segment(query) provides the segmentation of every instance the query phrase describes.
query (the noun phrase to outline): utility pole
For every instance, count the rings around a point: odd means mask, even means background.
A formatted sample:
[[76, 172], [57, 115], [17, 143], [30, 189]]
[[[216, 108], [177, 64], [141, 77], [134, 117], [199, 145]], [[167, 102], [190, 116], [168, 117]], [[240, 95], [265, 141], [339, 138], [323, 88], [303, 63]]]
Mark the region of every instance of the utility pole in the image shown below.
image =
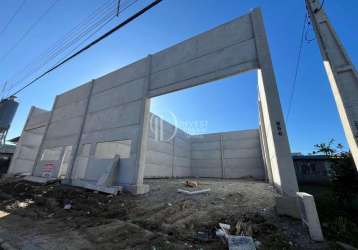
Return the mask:
[[340, 117], [349, 146], [356, 166], [358, 171], [358, 75], [356, 70], [343, 46], [323, 9], [323, 4], [321, 4], [319, 0], [305, 0], [309, 16], [314, 29], [323, 59], [323, 63], [331, 86]]

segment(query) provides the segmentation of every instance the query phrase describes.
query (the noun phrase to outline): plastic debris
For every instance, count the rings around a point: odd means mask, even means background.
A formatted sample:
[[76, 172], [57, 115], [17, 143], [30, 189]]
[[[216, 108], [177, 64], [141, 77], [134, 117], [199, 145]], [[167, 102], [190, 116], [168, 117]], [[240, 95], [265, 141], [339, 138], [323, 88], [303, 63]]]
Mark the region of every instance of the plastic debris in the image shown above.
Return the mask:
[[70, 204], [66, 204], [64, 207], [65, 210], [68, 210], [72, 208], [72, 205]]
[[216, 234], [219, 238], [224, 239], [226, 240], [229, 250], [256, 250], [256, 247], [253, 238], [249, 236], [242, 236], [230, 235], [229, 231], [231, 227], [230, 225], [222, 223], [219, 223], [219, 225], [220, 229], [216, 230]]
[[194, 191], [190, 191], [182, 189], [177, 189], [177, 192], [186, 194], [191, 195], [206, 193], [210, 191], [211, 189], [209, 188], [207, 189], [198, 190]]

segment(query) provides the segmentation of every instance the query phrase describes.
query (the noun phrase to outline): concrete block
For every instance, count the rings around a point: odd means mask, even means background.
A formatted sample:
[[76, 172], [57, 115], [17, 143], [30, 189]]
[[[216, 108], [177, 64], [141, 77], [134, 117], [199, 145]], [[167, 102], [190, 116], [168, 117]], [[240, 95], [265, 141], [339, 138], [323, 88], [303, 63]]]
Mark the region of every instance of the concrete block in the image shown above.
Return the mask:
[[50, 124], [47, 133], [46, 138], [55, 138], [59, 137], [72, 135], [80, 133], [83, 117], [74, 117], [76, 118], [72, 118], [64, 120], [60, 120]]
[[215, 142], [220, 141], [220, 133], [216, 133], [214, 134], [210, 134], [194, 135], [191, 138], [192, 144], [196, 143], [211, 142]]
[[192, 150], [220, 150], [221, 145], [220, 144], [220, 139], [219, 141], [201, 142], [193, 142], [191, 146], [192, 148]]
[[120, 163], [120, 166], [118, 174], [118, 185], [124, 185], [132, 183], [134, 183], [136, 180], [135, 172], [133, 170], [133, 166], [135, 165], [136, 159], [136, 154], [132, 154], [130, 158], [128, 159], [122, 159]]
[[177, 145], [174, 149], [174, 155], [179, 157], [190, 158], [191, 156], [191, 151], [189, 146], [189, 144], [187, 148], [181, 147], [177, 147]]
[[223, 156], [225, 159], [236, 158], [257, 158], [261, 157], [261, 148], [259, 147], [255, 148], [247, 149], [228, 149], [224, 150], [223, 155]]
[[147, 162], [146, 165], [144, 172], [144, 176], [147, 177], [172, 177], [173, 173], [172, 165], [161, 165], [150, 163]]
[[42, 112], [36, 115], [32, 114], [31, 113], [29, 119], [26, 125], [25, 130], [26, 130], [39, 127], [41, 126], [45, 126], [48, 122], [51, 114], [51, 112]]
[[51, 148], [59, 146], [64, 146], [73, 145], [77, 143], [77, 137], [73, 135], [69, 135], [69, 136], [58, 137], [50, 138], [46, 138], [42, 146], [42, 148]]
[[69, 105], [62, 106], [53, 110], [52, 121], [52, 122], [57, 121], [65, 120], [76, 117], [80, 116], [84, 116], [86, 108], [87, 102], [87, 98], [85, 99], [81, 99], [83, 100], [74, 103], [70, 103]]
[[37, 134], [33, 133], [33, 130], [27, 130], [29, 131], [24, 131], [21, 136], [21, 144], [28, 146], [32, 146], [37, 147], [39, 146], [42, 140], [43, 136], [43, 134]]
[[251, 38], [253, 38], [253, 33], [249, 16], [244, 16], [234, 20], [191, 38], [171, 47], [161, 51], [153, 55], [152, 68], [153, 72], [159, 71], [177, 64], [186, 62], [194, 58], [202, 56], [212, 52], [229, 46], [233, 44], [242, 42]]
[[323, 233], [322, 232], [320, 223], [314, 199], [312, 195], [302, 192], [297, 192], [297, 203], [300, 210], [301, 219], [306, 226], [308, 227], [311, 238], [316, 241], [324, 241]]
[[147, 58], [145, 58], [130, 64], [110, 73], [107, 74], [95, 80], [93, 89], [93, 93], [95, 94], [102, 91], [118, 86], [131, 81], [145, 77], [147, 73]]
[[219, 160], [221, 158], [221, 154], [219, 150], [206, 150], [204, 151], [192, 151], [192, 157], [190, 157], [194, 160], [204, 159], [211, 160]]
[[98, 93], [93, 95], [91, 98], [88, 110], [90, 112], [95, 112], [115, 106], [123, 105], [123, 104], [135, 101], [140, 99], [144, 97], [144, 87], [145, 81], [144, 77], [139, 79], [135, 80], [115, 87]]
[[167, 154], [172, 154], [173, 152], [173, 144], [166, 142], [154, 140], [153, 138], [148, 138], [148, 144], [147, 149], [148, 151], [152, 151], [161, 152]]
[[[177, 90], [175, 85], [180, 86], [187, 80], [193, 79], [193, 78], [214, 72], [250, 61], [256, 61], [256, 49], [253, 38], [242, 42], [207, 54], [197, 58], [193, 58], [181, 64], [176, 65], [158, 72], [152, 73], [150, 81], [150, 90], [152, 90], [171, 85]], [[198, 85], [203, 82], [195, 81], [196, 83], [192, 86]]]
[[175, 142], [174, 142], [177, 147], [191, 148], [191, 142], [190, 137], [182, 136], [178, 135], [181, 133], [178, 133], [183, 131], [179, 129], [178, 129], [175, 137]]
[[176, 177], [188, 177], [192, 176], [191, 170], [190, 168], [182, 167], [178, 167], [174, 166], [173, 172], [173, 176]]
[[250, 169], [246, 168], [236, 168], [224, 167], [224, 178], [244, 178], [249, 177], [253, 178], [257, 180], [262, 180], [265, 178], [264, 169], [262, 168], [254, 168]]
[[175, 167], [179, 167], [190, 168], [191, 166], [191, 159], [189, 158], [187, 158], [175, 156], [174, 159], [174, 165]]
[[142, 101], [137, 101], [129, 103], [116, 107], [112, 107], [108, 109], [93, 113], [89, 113], [87, 116], [84, 128], [84, 131], [87, 132], [99, 130], [103, 130], [113, 128], [117, 128], [132, 125], [138, 124], [140, 119], [140, 115], [141, 105]]
[[22, 145], [19, 150], [19, 152], [18, 157], [24, 159], [35, 160], [38, 151], [38, 147], [32, 146], [30, 146]]
[[220, 159], [214, 160], [204, 159], [200, 159], [194, 160], [196, 159], [191, 159], [191, 165], [193, 169], [198, 168], [219, 168], [221, 166], [221, 162]]
[[[133, 125], [129, 126], [116, 128], [112, 128], [101, 130], [96, 131], [86, 132], [82, 134], [81, 142], [80, 144], [92, 143], [108, 141], [120, 140], [124, 140], [131, 139], [132, 141], [132, 145], [135, 145], [137, 138], [139, 130], [139, 126], [137, 125]], [[136, 152], [136, 148], [132, 146], [131, 151], [132, 152]]]
[[174, 157], [170, 154], [168, 154], [160, 152], [152, 151], [148, 151], [146, 155], [146, 162], [149, 163], [158, 164], [156, 165], [172, 166], [173, 158]]
[[90, 93], [92, 81], [82, 85], [78, 87], [64, 93], [58, 96], [57, 97], [55, 105], [55, 109], [56, 109], [62, 106], [69, 105], [69, 104], [78, 102], [83, 99], [87, 99]]
[[246, 130], [234, 131], [226, 132], [222, 133], [222, 136], [224, 141], [229, 140], [240, 140], [252, 138], [259, 138], [259, 136], [258, 129], [248, 129], [250, 130]]
[[219, 168], [204, 168], [194, 167], [196, 168], [192, 168], [192, 176], [195, 177], [208, 177], [221, 178], [222, 176], [222, 170]]
[[256, 138], [252, 138], [237, 140], [224, 140], [223, 143], [223, 148], [226, 149], [245, 149], [260, 148], [260, 142], [258, 137], [254, 137]]
[[16, 158], [18, 159], [13, 159], [11, 165], [9, 169], [8, 174], [26, 173], [32, 173], [32, 171], [34, 167], [34, 160], [30, 160], [22, 159]]

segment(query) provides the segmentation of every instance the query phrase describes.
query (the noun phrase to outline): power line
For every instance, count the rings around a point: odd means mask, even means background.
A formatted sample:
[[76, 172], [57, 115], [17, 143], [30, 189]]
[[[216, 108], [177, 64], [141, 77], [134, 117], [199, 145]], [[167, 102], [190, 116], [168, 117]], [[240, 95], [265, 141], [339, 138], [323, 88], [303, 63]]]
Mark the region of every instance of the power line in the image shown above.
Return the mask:
[[[58, 56], [79, 41], [104, 21], [105, 23], [108, 18], [114, 18], [113, 0], [112, 4], [108, 6], [108, 2], [98, 8], [86, 18], [83, 20], [70, 31], [65, 34], [65, 35], [55, 42], [53, 46], [48, 48], [44, 53], [37, 57], [28, 64], [22, 69], [8, 79], [13, 82], [10, 87], [7, 91], [11, 90], [19, 83], [24, 80], [28, 77], [35, 73], [49, 62], [56, 58]], [[14, 76], [18, 78], [18, 80], [11, 80]]]
[[296, 85], [299, 68], [300, 63], [302, 54], [303, 46], [306, 30], [306, 25], [308, 18], [308, 17], [307, 13], [305, 13], [302, 31], [301, 34], [300, 42], [299, 47], [297, 59], [295, 68], [294, 79], [293, 77], [292, 87], [289, 100], [287, 113], [286, 116], [286, 122], [288, 122], [288, 120], [290, 113]]
[[[98, 8], [88, 16], [88, 17], [84, 19], [62, 38], [58, 40], [55, 44], [54, 48], [50, 48], [44, 53], [39, 57], [35, 58], [40, 62], [31, 62], [22, 70], [17, 73], [19, 74], [13, 74], [19, 79], [14, 82], [11, 85], [7, 90], [7, 92], [12, 90], [24, 80], [38, 71], [47, 64], [51, 61], [56, 58], [61, 54], [66, 52], [66, 51], [77, 43], [78, 45], [68, 53], [62, 59], [57, 61], [56, 63], [60, 61], [67, 56], [72, 53], [80, 46], [86, 41], [90, 38], [116, 17], [115, 13], [119, 14], [123, 12], [134, 4], [139, 0], [128, 1], [129, 4], [121, 5], [120, 11], [117, 10], [115, 11], [114, 0], [108, 2]], [[85, 39], [82, 41], [80, 40]]]
[[151, 3], [139, 11], [134, 14], [118, 25], [99, 37], [69, 57], [60, 62], [53, 67], [34, 79], [18, 90], [9, 96], [11, 96], [16, 95], [46, 75], [59, 67], [72, 59], [85, 51], [113, 33], [123, 27], [143, 14], [161, 2], [163, 1], [161, 0], [156, 0]]
[[27, 0], [23, 0], [19, 7], [15, 10], [14, 14], [11, 16], [9, 20], [4, 26], [1, 30], [0, 32], [0, 36], [5, 32], [12, 22], [16, 17], [23, 7], [25, 5], [26, 1]]
[[15, 43], [0, 59], [0, 62], [3, 62], [8, 56], [10, 54], [15, 50], [18, 46], [30, 33], [41, 21], [50, 11], [58, 2], [60, 0], [54, 0], [52, 4], [48, 7], [42, 15], [38, 18], [36, 20], [26, 31]]
[[[112, 9], [108, 14], [104, 13], [106, 16], [97, 21], [90, 26], [85, 28], [85, 30], [78, 30], [79, 33], [74, 36], [72, 40], [70, 40], [56, 51], [52, 55], [51, 53], [49, 58], [44, 58], [47, 60], [41, 62], [36, 66], [32, 68], [33, 70], [24, 75], [22, 78], [12, 84], [7, 90], [7, 93], [13, 89], [24, 80], [39, 70], [43, 67], [49, 62], [56, 58], [61, 54], [66, 52], [66, 51], [77, 43], [78, 45], [63, 57], [55, 63], [55, 65], [66, 57], [71, 54], [80, 46], [100, 30], [107, 24], [116, 16], [114, 12], [114, 6], [108, 6]], [[125, 6], [124, 4], [119, 13], [123, 12], [134, 4], [140, 0], [134, 0]], [[90, 14], [89, 21], [94, 20]], [[94, 15], [94, 17], [101, 16], [99, 15]], [[80, 40], [85, 39], [82, 41]]]

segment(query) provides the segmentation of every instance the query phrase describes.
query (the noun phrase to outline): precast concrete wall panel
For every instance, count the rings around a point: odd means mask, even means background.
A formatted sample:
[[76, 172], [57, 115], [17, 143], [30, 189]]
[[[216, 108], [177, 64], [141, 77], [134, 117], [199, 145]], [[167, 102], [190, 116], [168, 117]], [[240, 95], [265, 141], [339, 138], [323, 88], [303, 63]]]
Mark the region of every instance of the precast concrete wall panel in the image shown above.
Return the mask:
[[244, 16], [187, 40], [153, 55], [152, 64], [152, 72], [150, 80], [150, 90], [149, 95], [154, 96], [204, 83], [228, 76], [237, 73], [257, 68], [256, 54], [256, 50], [251, 21], [249, 16]]
[[[57, 96], [54, 104], [52, 113], [50, 117], [44, 137], [40, 146], [40, 150], [36, 158], [35, 165], [34, 175], [39, 176], [43, 176], [46, 168], [51, 168], [47, 174], [52, 177], [57, 177], [62, 160], [64, 149], [67, 146], [71, 146], [70, 161], [71, 163], [73, 156], [73, 151], [78, 142], [78, 138], [80, 137], [83, 123], [86, 115], [86, 109], [92, 87], [92, 82], [90, 82]], [[61, 152], [59, 156], [56, 160], [49, 160], [41, 158], [46, 150], [50, 150], [56, 148]]]
[[18, 143], [9, 168], [8, 172], [9, 174], [24, 173], [32, 173], [37, 155], [39, 151], [40, 145], [46, 130], [47, 124], [49, 120], [51, 112], [36, 108], [32, 107], [23, 130]]
[[222, 164], [221, 160], [222, 156], [221, 151], [221, 145], [220, 141], [221, 135], [219, 134], [206, 134], [192, 137], [191, 152], [191, 161], [193, 176], [198, 177], [216, 177], [220, 178], [223, 177]]
[[256, 130], [248, 130], [235, 132], [225, 133], [222, 134], [222, 150], [223, 154], [222, 157], [223, 161], [224, 177], [227, 178], [233, 178], [252, 177], [256, 179], [264, 179], [265, 176], [264, 165], [262, 158], [261, 146], [260, 142], [259, 131], [255, 129]]
[[190, 158], [191, 151], [190, 150], [190, 136], [183, 131], [175, 127], [171, 124], [159, 118], [158, 116], [151, 114], [150, 121], [148, 135], [146, 159], [146, 165], [144, 175], [146, 177], [182, 177], [191, 175]]
[[121, 85], [127, 83], [143, 78], [148, 74], [147, 70], [148, 68], [147, 63], [147, 59], [145, 58], [112, 72], [95, 80], [93, 91], [94, 95], [98, 93]]
[[259, 138], [258, 130], [247, 130], [243, 131], [238, 131], [222, 133], [201, 135], [192, 137], [191, 154], [191, 165], [194, 176], [201, 177], [211, 177], [232, 178], [253, 177], [258, 179], [262, 179], [264, 175], [264, 168], [262, 160], [261, 149]]

